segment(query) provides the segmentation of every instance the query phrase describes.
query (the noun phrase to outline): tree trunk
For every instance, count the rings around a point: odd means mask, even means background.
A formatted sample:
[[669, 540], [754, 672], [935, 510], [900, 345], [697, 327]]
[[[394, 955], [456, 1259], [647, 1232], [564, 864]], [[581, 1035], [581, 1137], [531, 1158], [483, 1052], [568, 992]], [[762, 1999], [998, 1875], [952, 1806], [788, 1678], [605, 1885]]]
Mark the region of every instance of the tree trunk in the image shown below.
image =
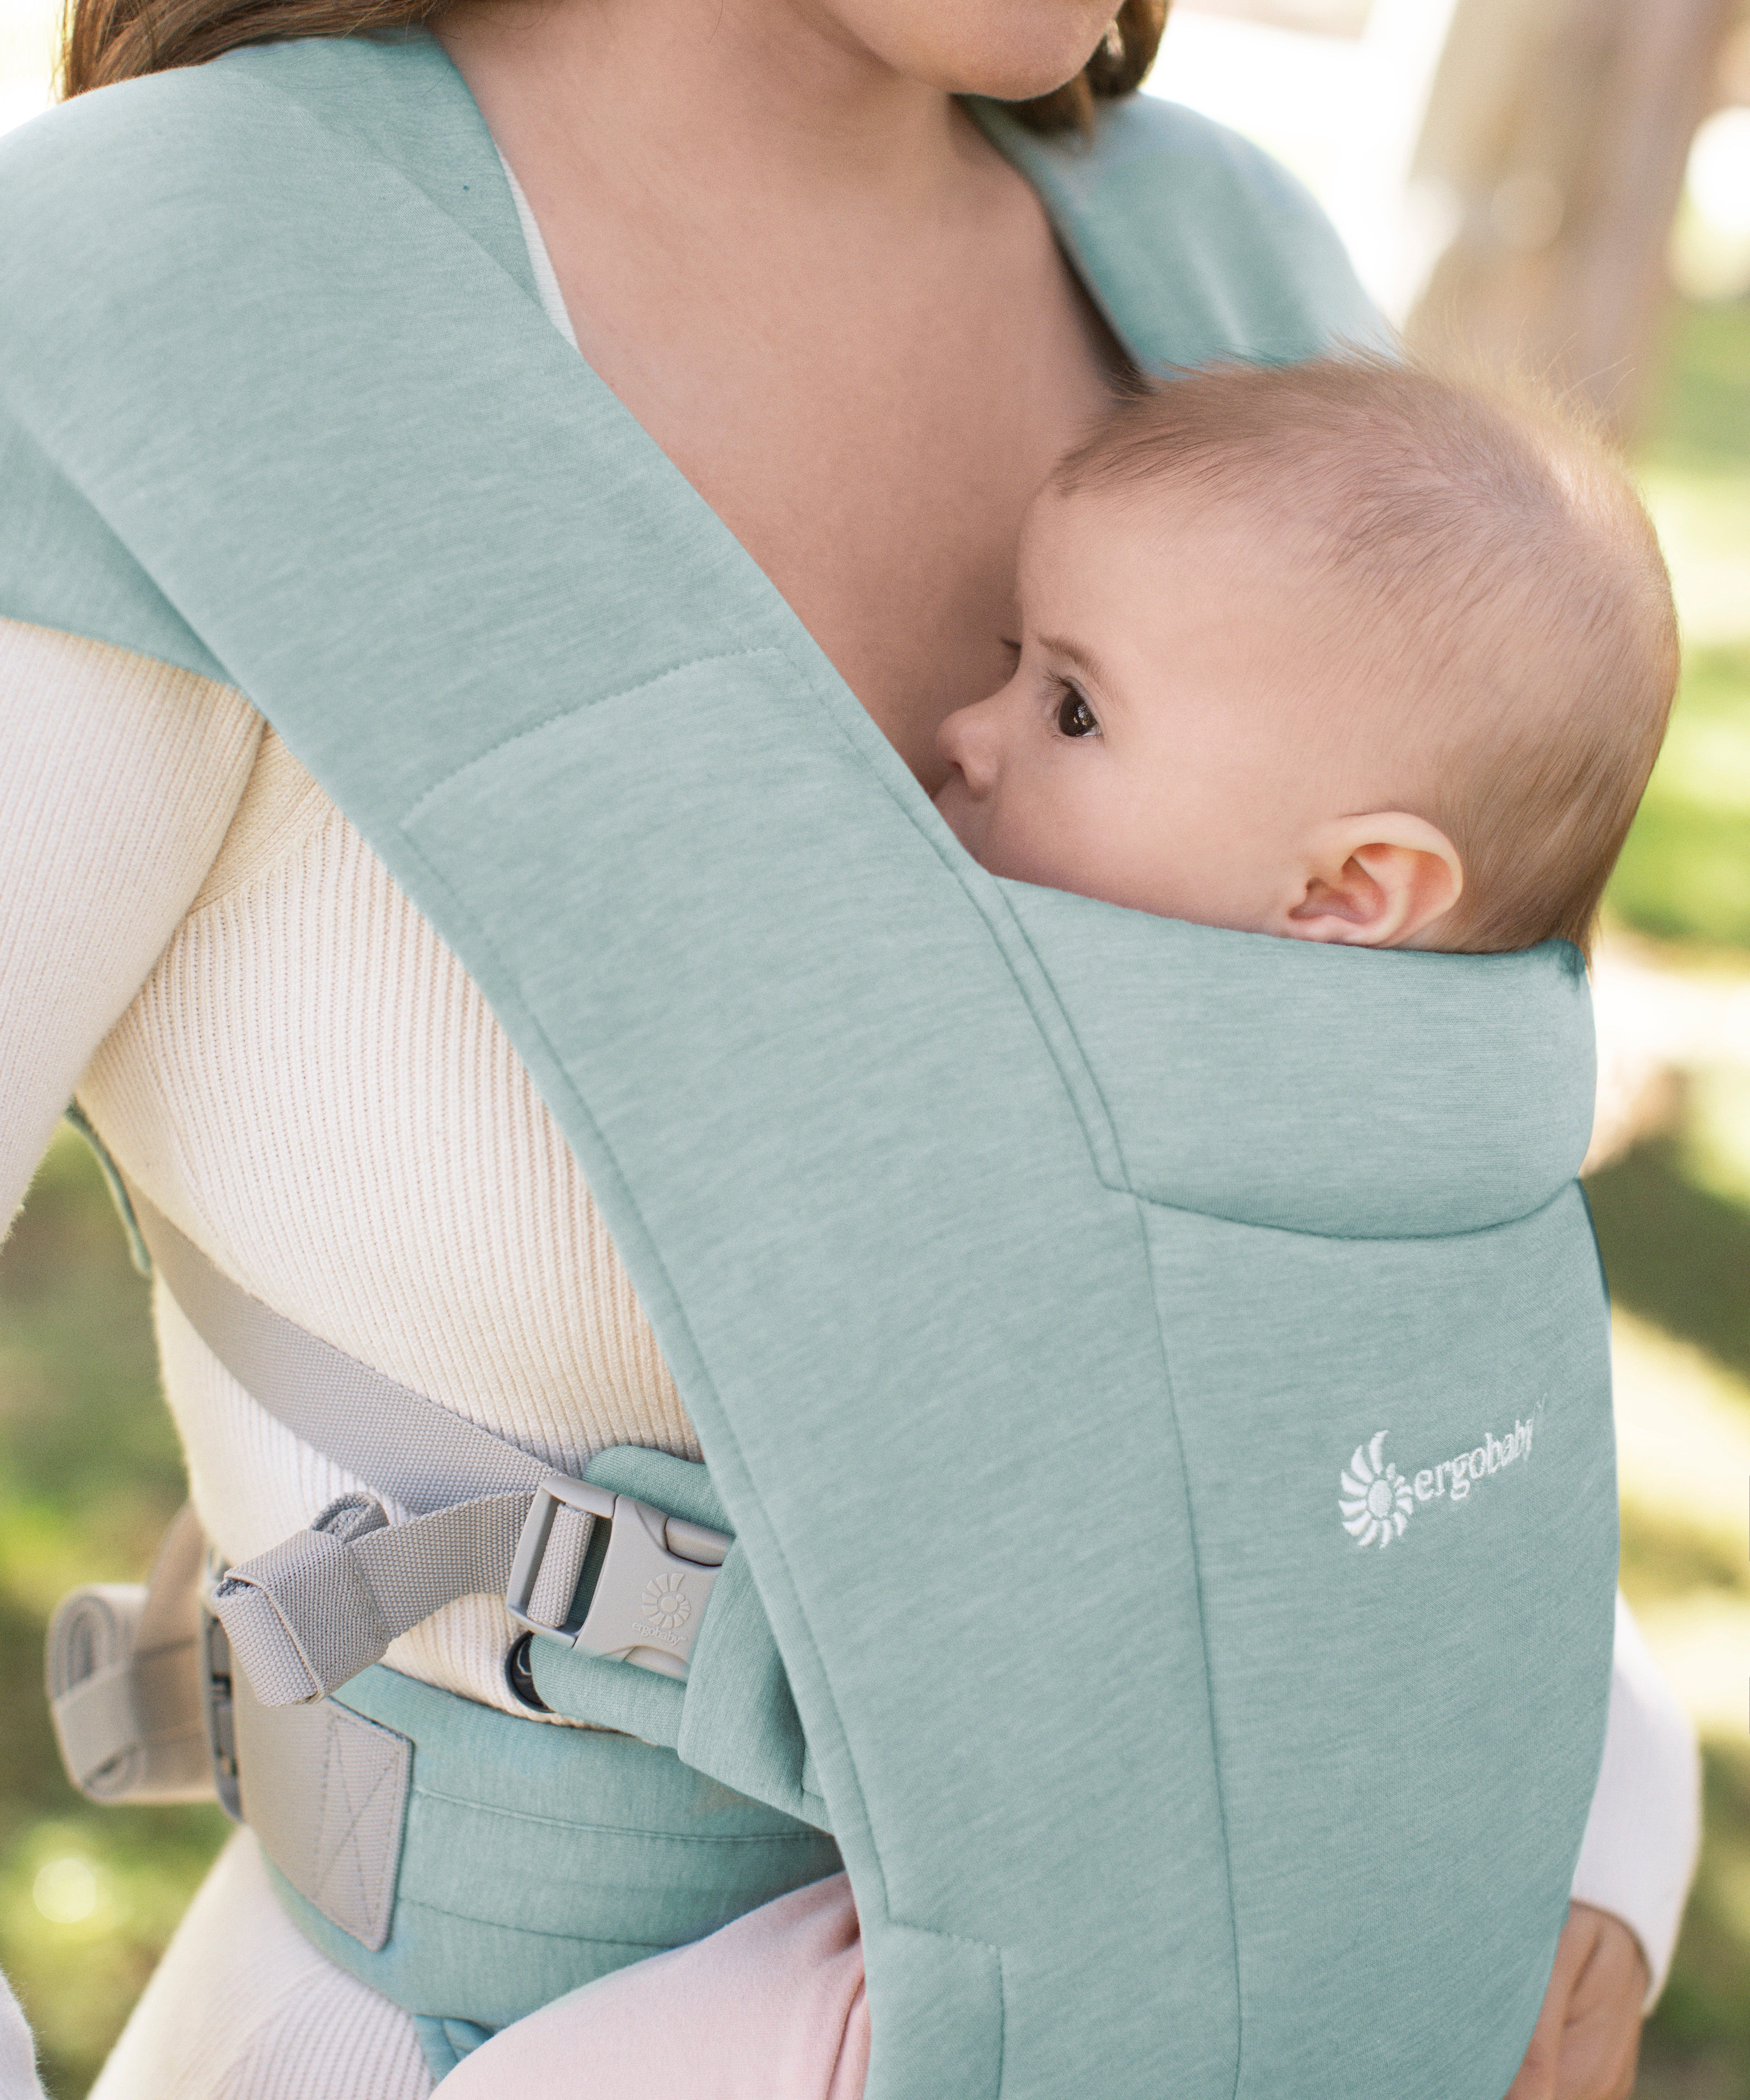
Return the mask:
[[1412, 177], [1457, 226], [1407, 325], [1411, 342], [1434, 352], [1474, 353], [1490, 364], [1506, 364], [1589, 396], [1619, 438], [1629, 435], [1646, 386], [1657, 323], [1668, 289], [1664, 253], [1694, 129], [1708, 108], [1717, 57], [1736, 10], [1736, 0], [1459, 0]]

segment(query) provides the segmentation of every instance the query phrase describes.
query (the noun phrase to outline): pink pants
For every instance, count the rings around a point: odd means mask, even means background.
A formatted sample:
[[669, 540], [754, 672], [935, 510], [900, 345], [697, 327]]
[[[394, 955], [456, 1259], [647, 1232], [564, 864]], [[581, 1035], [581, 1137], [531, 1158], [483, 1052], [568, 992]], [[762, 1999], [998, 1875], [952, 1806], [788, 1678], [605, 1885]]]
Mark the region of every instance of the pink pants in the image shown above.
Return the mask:
[[524, 2018], [472, 2054], [443, 2082], [445, 2100], [862, 2100], [869, 2053], [869, 2029], [858, 1922], [847, 1877], [841, 1873], [800, 1890], [738, 1919], [705, 1939], [624, 1968]]

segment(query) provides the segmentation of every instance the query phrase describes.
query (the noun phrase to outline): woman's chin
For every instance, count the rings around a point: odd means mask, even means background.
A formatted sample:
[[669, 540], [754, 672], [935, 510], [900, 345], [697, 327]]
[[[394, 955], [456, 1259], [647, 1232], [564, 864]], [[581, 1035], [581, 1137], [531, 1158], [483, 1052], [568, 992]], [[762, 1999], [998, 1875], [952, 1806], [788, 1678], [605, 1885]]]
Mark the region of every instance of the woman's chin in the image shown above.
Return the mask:
[[954, 93], [1001, 101], [1025, 101], [1049, 95], [1076, 77], [1092, 55], [1111, 20], [1112, 0], [836, 0], [832, 11], [897, 70]]
[[1037, 63], [1027, 64], [1012, 51], [991, 55], [985, 64], [964, 64], [939, 84], [949, 86], [954, 94], [997, 102], [1026, 102], [1048, 96], [1075, 79], [1091, 55], [1092, 47], [1071, 54], [1056, 52], [1045, 55]]

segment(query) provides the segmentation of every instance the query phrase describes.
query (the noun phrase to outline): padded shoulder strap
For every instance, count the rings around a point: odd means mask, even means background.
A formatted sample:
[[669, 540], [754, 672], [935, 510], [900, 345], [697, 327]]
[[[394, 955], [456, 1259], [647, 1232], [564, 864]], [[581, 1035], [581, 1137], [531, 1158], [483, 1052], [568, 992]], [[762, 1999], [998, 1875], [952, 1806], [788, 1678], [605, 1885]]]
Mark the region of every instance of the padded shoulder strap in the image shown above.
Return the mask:
[[1333, 227], [1308, 192], [1276, 162], [1237, 135], [1180, 105], [1138, 95], [1103, 109], [1093, 142], [1032, 134], [995, 103], [968, 104], [990, 139], [1025, 174], [1045, 202], [1082, 279], [1120, 339], [1143, 368], [1162, 373], [1226, 357], [1277, 364], [1305, 358], [1339, 343], [1389, 349], [1391, 333], [1361, 289]]

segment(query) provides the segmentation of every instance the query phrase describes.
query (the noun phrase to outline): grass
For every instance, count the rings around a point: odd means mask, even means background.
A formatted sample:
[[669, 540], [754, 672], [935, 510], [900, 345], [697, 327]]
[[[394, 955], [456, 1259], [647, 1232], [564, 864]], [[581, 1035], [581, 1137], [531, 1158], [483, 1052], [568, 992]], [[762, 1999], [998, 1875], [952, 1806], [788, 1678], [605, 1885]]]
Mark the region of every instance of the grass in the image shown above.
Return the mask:
[[1620, 923], [1664, 941], [1750, 951], [1750, 303], [1680, 310], [1670, 334], [1667, 385], [1638, 461], [1672, 565], [1685, 632], [1686, 664], [1670, 733], [1611, 889], [1611, 906]]
[[1705, 1746], [1704, 1815], [1708, 1838], [1671, 1980], [1647, 2034], [1638, 2091], [1643, 2100], [1750, 2100], [1750, 1745], [1711, 1741]]
[[0, 1962], [29, 2010], [54, 2100], [80, 2100], [228, 1825], [216, 1808], [112, 1809], [87, 1803], [63, 1778], [40, 1694], [43, 1623], [57, 1596], [79, 1582], [140, 1579], [159, 1533], [186, 1493], [175, 1435], [160, 1396], [143, 1282], [133, 1271], [95, 1164], [83, 1144], [67, 1131], [49, 1152], [0, 1264], [0, 1681], [14, 1688], [0, 1742]]
[[1740, 645], [1695, 647], [1688, 655], [1667, 742], [1612, 883], [1610, 907], [1619, 923], [1657, 938], [1721, 948], [1750, 949], [1750, 640]]

